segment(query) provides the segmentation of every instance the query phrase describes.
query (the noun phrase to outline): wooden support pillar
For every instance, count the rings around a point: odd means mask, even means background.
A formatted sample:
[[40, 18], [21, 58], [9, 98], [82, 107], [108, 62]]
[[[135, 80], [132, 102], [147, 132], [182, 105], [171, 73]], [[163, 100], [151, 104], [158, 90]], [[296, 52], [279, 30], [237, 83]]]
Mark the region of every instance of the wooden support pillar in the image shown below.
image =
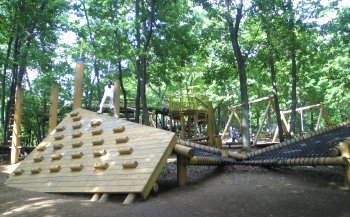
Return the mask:
[[304, 132], [304, 121], [303, 110], [300, 111], [300, 116], [301, 128], [301, 132]]
[[181, 129], [181, 139], [183, 139], [184, 141], [185, 137], [185, 125], [184, 114], [182, 111], [180, 115]]
[[331, 128], [332, 124], [329, 117], [328, 112], [324, 104], [323, 103], [322, 101], [320, 104], [320, 108], [321, 107], [326, 120], [326, 122], [329, 128], [330, 126]]
[[12, 141], [11, 150], [11, 164], [15, 164], [18, 162], [19, 158], [19, 151], [21, 132], [22, 115], [23, 109], [24, 89], [22, 88], [18, 88], [16, 94], [15, 109], [13, 127]]
[[131, 204], [135, 201], [136, 197], [136, 194], [134, 193], [129, 193], [123, 203], [123, 205], [127, 205]]
[[211, 102], [208, 102], [208, 118], [207, 125], [208, 135], [209, 139], [208, 140], [210, 146], [215, 146], [215, 142], [214, 138], [215, 134], [215, 125], [214, 114], [214, 110]]
[[321, 121], [323, 112], [322, 110], [324, 109], [321, 107], [320, 106], [320, 111], [318, 117], [317, 123], [316, 126], [316, 130], [319, 130], [320, 128]]
[[183, 186], [186, 185], [187, 181], [187, 168], [188, 160], [187, 158], [180, 155], [177, 155], [177, 176], [178, 184], [179, 186]]
[[260, 125], [257, 133], [255, 137], [255, 139], [253, 143], [253, 147], [254, 146], [256, 145], [260, 134], [263, 126], [266, 120], [267, 116], [269, 110], [271, 105], [271, 101], [270, 100], [267, 106], [264, 114], [263, 117], [262, 121]]
[[240, 131], [241, 133], [242, 131], [242, 125], [239, 117], [237, 113], [236, 114], [236, 110], [234, 107], [233, 112], [233, 114], [235, 118], [238, 123]]
[[347, 141], [340, 142], [339, 144], [341, 152], [341, 157], [345, 157], [347, 159], [348, 163], [345, 167], [344, 178], [345, 189], [349, 190], [350, 188], [350, 141], [346, 140]]
[[115, 81], [117, 82], [114, 82], [115, 92], [114, 99], [114, 103], [116, 115], [118, 115], [119, 118], [120, 112], [120, 85], [119, 81]]
[[231, 113], [225, 127], [221, 137], [221, 139], [224, 139], [225, 134], [227, 131], [231, 123], [232, 119], [234, 115], [234, 111], [231, 111]]
[[196, 113], [195, 111], [194, 118], [194, 138], [197, 139], [198, 137], [197, 132], [198, 134], [198, 118], [199, 120], [198, 114], [198, 110]]
[[49, 128], [48, 132], [49, 134], [54, 130], [57, 125], [57, 121], [58, 103], [58, 86], [53, 86], [51, 92], [51, 102], [49, 120]]
[[77, 59], [76, 66], [75, 82], [74, 89], [73, 102], [73, 106], [72, 110], [74, 110], [81, 107], [82, 106], [83, 88], [83, 81], [84, 63], [84, 57], [81, 57]]
[[172, 131], [173, 125], [173, 119], [171, 115], [169, 118], [170, 123], [169, 124], [169, 131], [172, 132], [173, 130]]

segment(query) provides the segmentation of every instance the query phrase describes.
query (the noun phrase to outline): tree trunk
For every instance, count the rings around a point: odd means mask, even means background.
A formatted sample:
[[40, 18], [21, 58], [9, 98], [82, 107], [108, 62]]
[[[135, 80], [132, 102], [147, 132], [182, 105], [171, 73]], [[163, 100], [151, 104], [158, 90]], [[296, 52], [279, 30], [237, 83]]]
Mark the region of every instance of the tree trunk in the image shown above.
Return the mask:
[[291, 69], [292, 85], [292, 92], [291, 96], [292, 100], [291, 111], [292, 109], [290, 124], [290, 133], [294, 133], [295, 131], [296, 114], [297, 100], [297, 90], [296, 92], [297, 84], [297, 73], [296, 52], [296, 36], [294, 30], [295, 28], [294, 13], [291, 0], [288, 0], [288, 6], [287, 4], [288, 11], [290, 15], [289, 20], [289, 27], [291, 40], [290, 51], [290, 55], [292, 67]]
[[280, 142], [283, 142], [284, 140], [283, 129], [282, 127], [281, 112], [279, 103], [278, 92], [276, 77], [276, 73], [274, 63], [274, 58], [273, 56], [274, 54], [270, 37], [270, 35], [268, 30], [266, 30], [267, 38], [268, 49], [269, 51], [268, 61], [270, 68], [271, 78], [273, 91], [274, 105], [276, 113], [276, 117], [277, 121], [279, 138]]
[[242, 18], [243, 0], [240, 0], [237, 6], [236, 11], [236, 17], [234, 25], [232, 17], [230, 13], [230, 0], [225, 0], [226, 8], [226, 19], [228, 23], [231, 41], [238, 68], [240, 80], [240, 88], [242, 108], [242, 139], [243, 151], [250, 151], [250, 136], [249, 129], [250, 125], [249, 114], [249, 103], [247, 85], [247, 78], [245, 68], [245, 61], [240, 48], [238, 41], [238, 34], [240, 22]]
[[[5, 108], [6, 90], [6, 85], [7, 69], [11, 52], [12, 45], [14, 38], [14, 29], [13, 27], [8, 41], [7, 51], [3, 69], [2, 82], [2, 88], [1, 107], [1, 118], [2, 136], [2, 142], [1, 140], [2, 145], [5, 145], [6, 143], [6, 131], [7, 127], [5, 127]], [[3, 156], [4, 149], [2, 149], [2, 158]]]
[[136, 68], [137, 82], [137, 86], [135, 102], [135, 122], [138, 123], [139, 123], [140, 111], [140, 99], [141, 93], [140, 95], [141, 77], [142, 73], [141, 72], [141, 60], [140, 56], [141, 48], [141, 44], [140, 25], [140, 20], [139, 22], [140, 16], [140, 4], [139, 0], [136, 0], [135, 3], [135, 19], [137, 23], [136, 24], [136, 47], [137, 51], [136, 60]]

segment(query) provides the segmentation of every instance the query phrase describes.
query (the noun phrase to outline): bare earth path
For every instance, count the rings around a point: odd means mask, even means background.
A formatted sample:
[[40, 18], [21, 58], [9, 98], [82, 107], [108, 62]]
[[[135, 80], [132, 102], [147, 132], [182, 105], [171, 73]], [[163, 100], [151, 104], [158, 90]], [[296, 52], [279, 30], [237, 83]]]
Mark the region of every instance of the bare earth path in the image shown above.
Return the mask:
[[212, 217], [221, 216], [245, 216], [268, 217], [272, 216], [325, 217], [350, 217], [350, 192], [338, 189], [343, 183], [342, 168], [329, 168], [325, 167], [313, 168], [291, 168], [269, 169], [258, 167], [231, 166], [222, 168], [212, 167], [189, 167], [189, 184], [181, 188], [176, 186], [176, 164], [172, 163], [167, 165], [158, 180], [160, 188], [159, 194], [152, 196], [146, 201], [137, 200], [134, 204], [127, 206], [122, 205], [125, 195], [111, 197], [109, 202], [104, 203], [90, 202], [91, 195], [53, 194], [31, 192], [8, 187], [3, 184], [8, 174], [14, 168], [7, 165], [0, 165], [0, 216], [86, 216], [158, 216], [162, 217], [173, 216], [208, 216]]

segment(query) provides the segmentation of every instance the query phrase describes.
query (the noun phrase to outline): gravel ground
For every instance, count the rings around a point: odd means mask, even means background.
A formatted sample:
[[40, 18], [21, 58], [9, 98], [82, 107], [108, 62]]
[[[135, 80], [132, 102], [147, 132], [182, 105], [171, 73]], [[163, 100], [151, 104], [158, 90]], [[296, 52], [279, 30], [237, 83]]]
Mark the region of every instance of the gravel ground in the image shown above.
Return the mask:
[[139, 199], [133, 204], [128, 206], [121, 205], [126, 195], [112, 195], [107, 203], [90, 202], [91, 195], [77, 194], [50, 194], [26, 191], [9, 187], [3, 184], [9, 172], [13, 170], [15, 166], [0, 165], [0, 216], [7, 216], [125, 216], [159, 216], [163, 217], [170, 216], [211, 216], [259, 216], [267, 217], [273, 216], [324, 217], [350, 217], [350, 192], [339, 189], [343, 186], [343, 168], [337, 167], [322, 167], [268, 168], [244, 166], [229, 166], [225, 167], [205, 166], [188, 166], [189, 181], [185, 187], [178, 187], [176, 181], [176, 162], [170, 162], [163, 170], [158, 180], [159, 188], [159, 194], [150, 196], [145, 202]]

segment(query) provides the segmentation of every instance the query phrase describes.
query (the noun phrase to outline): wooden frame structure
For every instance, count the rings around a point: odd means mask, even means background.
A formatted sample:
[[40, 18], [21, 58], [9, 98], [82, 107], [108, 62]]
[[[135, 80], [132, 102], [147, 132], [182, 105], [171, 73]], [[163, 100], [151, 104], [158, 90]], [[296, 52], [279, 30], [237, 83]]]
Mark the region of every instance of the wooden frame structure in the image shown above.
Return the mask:
[[[300, 119], [302, 131], [303, 131], [304, 127], [304, 122], [303, 115], [304, 111], [314, 109], [318, 109], [320, 110], [319, 113], [316, 126], [316, 130], [319, 130], [322, 118], [323, 115], [324, 117], [328, 127], [331, 127], [332, 125], [326, 108], [322, 101], [318, 104], [313, 105], [297, 108], [296, 107], [296, 112], [299, 112], [301, 117]], [[284, 129], [284, 132], [290, 133], [290, 126], [287, 122], [286, 118], [285, 117], [286, 114], [289, 114], [293, 111], [291, 110], [287, 110], [285, 111], [281, 111], [281, 118]], [[278, 129], [276, 129], [274, 134], [273, 141], [273, 143], [276, 139], [278, 135]]]
[[[269, 109], [272, 107], [272, 102], [273, 96], [269, 96], [261, 98], [260, 98], [249, 102], [249, 105], [256, 104], [268, 101], [268, 104], [265, 110], [263, 117], [263, 119], [260, 125], [257, 133], [253, 142], [253, 145], [256, 145], [257, 142], [263, 126], [266, 120]], [[224, 130], [222, 134], [221, 139], [224, 139], [225, 134], [227, 131], [230, 125], [233, 118], [233, 116], [236, 120], [238, 124], [240, 129], [242, 128], [241, 122], [239, 117], [236, 111], [238, 107], [239, 108], [240, 108], [244, 105], [242, 104], [238, 104], [240, 105], [231, 105], [230, 107], [231, 113], [227, 122], [225, 126]]]

